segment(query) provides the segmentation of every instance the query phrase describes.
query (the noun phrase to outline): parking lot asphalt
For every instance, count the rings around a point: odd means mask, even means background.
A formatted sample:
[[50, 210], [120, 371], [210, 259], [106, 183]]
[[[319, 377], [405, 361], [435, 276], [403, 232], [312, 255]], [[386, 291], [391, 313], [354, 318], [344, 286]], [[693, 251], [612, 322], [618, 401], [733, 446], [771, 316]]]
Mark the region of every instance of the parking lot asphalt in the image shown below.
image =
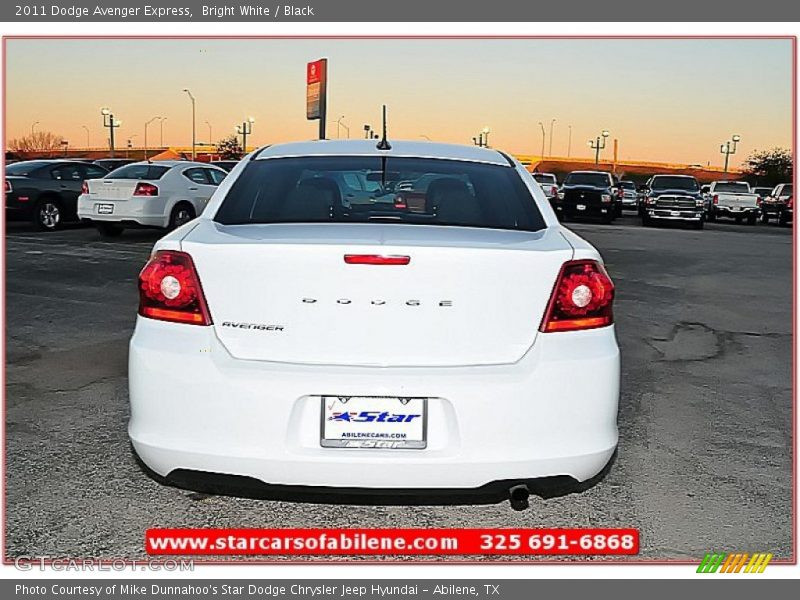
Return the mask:
[[641, 533], [641, 559], [699, 560], [708, 551], [772, 552], [778, 560], [792, 558], [792, 229], [761, 225], [751, 227], [719, 222], [699, 232], [677, 228], [644, 228], [628, 215], [612, 225], [585, 223], [568, 225], [599, 248], [617, 285], [616, 322], [622, 357], [619, 453], [607, 476], [588, 491], [545, 500], [532, 497], [530, 510], [515, 513], [508, 503], [418, 506], [379, 506], [259, 500], [208, 495], [160, 485], [140, 472], [127, 441], [127, 347], [137, 310], [136, 277], [159, 233], [128, 230], [118, 241], [101, 241], [93, 229], [74, 227], [51, 234], [38, 233], [21, 224], [9, 223], [6, 239], [7, 310], [6, 319], [6, 556], [142, 558], [144, 530], [151, 527], [637, 527]]

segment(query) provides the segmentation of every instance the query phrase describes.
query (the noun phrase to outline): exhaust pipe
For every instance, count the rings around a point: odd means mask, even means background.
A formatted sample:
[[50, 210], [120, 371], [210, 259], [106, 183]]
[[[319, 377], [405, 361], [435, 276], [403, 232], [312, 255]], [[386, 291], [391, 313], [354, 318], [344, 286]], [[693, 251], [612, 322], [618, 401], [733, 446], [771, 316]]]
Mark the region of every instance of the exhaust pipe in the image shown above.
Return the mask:
[[527, 486], [523, 484], [513, 486], [509, 490], [509, 499], [511, 508], [517, 511], [522, 511], [529, 508], [529, 500], [530, 492]]

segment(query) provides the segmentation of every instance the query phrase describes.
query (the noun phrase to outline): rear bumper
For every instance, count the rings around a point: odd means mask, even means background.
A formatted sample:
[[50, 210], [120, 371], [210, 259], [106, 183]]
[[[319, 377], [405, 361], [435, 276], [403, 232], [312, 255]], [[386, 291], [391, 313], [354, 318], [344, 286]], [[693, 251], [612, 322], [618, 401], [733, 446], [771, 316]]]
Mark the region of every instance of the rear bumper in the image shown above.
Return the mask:
[[[78, 217], [83, 220], [122, 224], [129, 223], [149, 227], [167, 228], [169, 221], [166, 203], [166, 199], [158, 197], [150, 197], [133, 200], [126, 200], [122, 201], [110, 200], [82, 194], [79, 198], [77, 203]], [[109, 214], [99, 214], [98, 209], [98, 204], [106, 204], [113, 205], [113, 212]]]
[[[139, 317], [130, 346], [129, 371], [131, 411], [129, 434], [138, 455], [148, 467], [163, 477], [182, 470], [247, 477], [269, 484], [355, 488], [400, 489], [477, 488], [500, 480], [529, 480], [563, 475], [582, 482], [597, 475], [610, 459], [617, 445], [617, 411], [619, 388], [619, 354], [613, 327], [589, 331], [539, 335], [533, 348], [518, 363], [492, 367], [400, 368], [307, 366], [232, 359], [216, 339], [212, 328], [163, 323]], [[411, 396], [428, 398], [428, 447], [423, 450], [396, 450], [325, 448], [320, 446], [321, 394], [356, 396]]]
[[761, 207], [750, 207], [742, 208], [716, 205], [712, 205], [711, 210], [715, 216], [721, 216], [731, 217], [746, 216], [753, 214], [759, 214], [761, 211]]

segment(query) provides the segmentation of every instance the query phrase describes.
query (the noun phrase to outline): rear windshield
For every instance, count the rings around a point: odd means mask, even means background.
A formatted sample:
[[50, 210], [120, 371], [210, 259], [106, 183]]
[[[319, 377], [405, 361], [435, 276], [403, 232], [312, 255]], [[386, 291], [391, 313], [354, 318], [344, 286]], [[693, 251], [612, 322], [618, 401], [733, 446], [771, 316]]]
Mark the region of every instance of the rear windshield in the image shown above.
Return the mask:
[[44, 161], [26, 161], [24, 162], [14, 163], [6, 166], [5, 171], [7, 175], [21, 176], [25, 176], [42, 167], [52, 164]]
[[586, 185], [598, 187], [605, 187], [609, 186], [609, 176], [601, 173], [570, 173], [567, 177], [564, 182], [565, 185]]
[[622, 181], [618, 184], [624, 189], [629, 190], [636, 190], [636, 186], [634, 182], [630, 181]]
[[545, 174], [539, 174], [537, 173], [532, 175], [536, 181], [541, 184], [555, 184], [557, 183], [555, 175]]
[[759, 187], [758, 188], [754, 188], [753, 187], [752, 192], [761, 196], [766, 196], [770, 194], [773, 188], [769, 188]]
[[745, 182], [717, 182], [714, 187], [714, 192], [748, 193], [750, 190], [749, 185]]
[[691, 191], [698, 191], [699, 187], [698, 182], [693, 177], [682, 177], [660, 176], [658, 177], [654, 177], [651, 184], [651, 189], [675, 189]]
[[514, 169], [506, 166], [437, 159], [386, 157], [306, 157], [257, 160], [251, 162], [233, 185], [214, 218], [221, 224], [334, 222], [339, 223], [366, 222], [440, 225], [535, 231], [545, 228], [544, 221], [530, 192]]
[[171, 167], [143, 164], [133, 164], [124, 166], [116, 169], [107, 174], [104, 178], [111, 179], [135, 179], [156, 180], [161, 178]]
[[793, 194], [793, 186], [794, 185], [790, 184], [788, 185], [784, 185], [780, 193], [781, 196], [788, 196]]

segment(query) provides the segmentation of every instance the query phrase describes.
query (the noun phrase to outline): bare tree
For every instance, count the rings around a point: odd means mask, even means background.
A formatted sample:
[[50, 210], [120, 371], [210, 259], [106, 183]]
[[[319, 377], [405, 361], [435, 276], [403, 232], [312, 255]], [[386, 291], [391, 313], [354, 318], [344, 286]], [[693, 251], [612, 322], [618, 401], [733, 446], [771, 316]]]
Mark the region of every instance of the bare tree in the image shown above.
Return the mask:
[[36, 131], [33, 134], [13, 139], [8, 142], [8, 148], [15, 152], [22, 152], [20, 153], [32, 152], [51, 153], [60, 149], [63, 137], [48, 131]]

